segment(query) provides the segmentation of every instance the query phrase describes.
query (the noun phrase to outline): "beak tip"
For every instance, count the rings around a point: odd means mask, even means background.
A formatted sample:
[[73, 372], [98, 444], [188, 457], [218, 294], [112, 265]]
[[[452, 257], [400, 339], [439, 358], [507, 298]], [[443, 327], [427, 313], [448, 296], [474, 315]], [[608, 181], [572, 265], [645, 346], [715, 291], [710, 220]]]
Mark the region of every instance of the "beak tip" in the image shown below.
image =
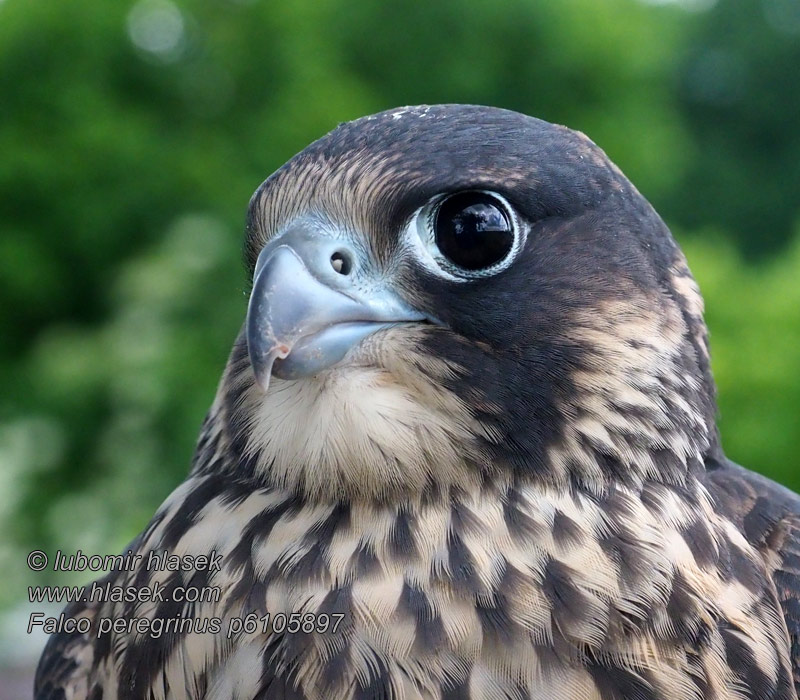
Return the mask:
[[255, 343], [256, 347], [249, 345], [249, 354], [250, 364], [257, 384], [263, 393], [267, 393], [270, 383], [274, 364], [277, 359], [285, 359], [291, 352], [291, 345], [284, 343], [277, 343], [265, 351], [258, 347], [258, 343]]
[[271, 375], [262, 373], [256, 372], [255, 377], [256, 384], [264, 395], [268, 393]]
[[256, 383], [263, 393], [267, 393], [270, 383], [271, 378], [272, 360], [263, 361], [255, 360], [251, 356], [251, 367], [254, 377]]
[[267, 393], [271, 376], [271, 371], [275, 356], [271, 353], [264, 353], [253, 347], [253, 343], [248, 341], [248, 351], [251, 369], [253, 373], [255, 381], [263, 393]]

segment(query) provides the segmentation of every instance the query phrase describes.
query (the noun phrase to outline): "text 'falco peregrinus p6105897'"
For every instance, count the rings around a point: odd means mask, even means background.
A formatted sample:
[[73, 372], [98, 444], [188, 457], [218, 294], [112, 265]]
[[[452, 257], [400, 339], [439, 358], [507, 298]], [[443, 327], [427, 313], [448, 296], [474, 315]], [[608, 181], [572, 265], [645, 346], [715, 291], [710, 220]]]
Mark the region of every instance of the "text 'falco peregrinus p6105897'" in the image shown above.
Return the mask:
[[[159, 596], [119, 596], [70, 604], [65, 614], [89, 620], [90, 629], [53, 634], [39, 664], [35, 691], [37, 699], [380, 700], [759, 700], [796, 698], [800, 659], [800, 497], [726, 459], [720, 446], [702, 298], [679, 249], [657, 213], [597, 146], [580, 133], [503, 109], [447, 104], [395, 109], [341, 125], [290, 160], [259, 187], [249, 205], [245, 252], [253, 284], [246, 316], [200, 436], [191, 471], [129, 548], [141, 565], [109, 572], [103, 581], [123, 590], [158, 587]], [[217, 566], [170, 569], [146, 564], [152, 555], [213, 559]], [[190, 587], [216, 590], [213, 599], [185, 600]]]

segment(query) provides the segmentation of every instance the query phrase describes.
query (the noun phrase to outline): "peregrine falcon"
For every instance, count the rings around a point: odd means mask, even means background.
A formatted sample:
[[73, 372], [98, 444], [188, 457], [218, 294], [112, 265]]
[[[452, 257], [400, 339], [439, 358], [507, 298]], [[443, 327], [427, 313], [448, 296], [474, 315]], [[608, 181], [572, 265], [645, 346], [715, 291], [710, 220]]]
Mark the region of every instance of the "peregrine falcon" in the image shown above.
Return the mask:
[[39, 664], [34, 692], [38, 700], [757, 700], [798, 698], [800, 671], [800, 496], [727, 460], [720, 444], [702, 298], [678, 246], [653, 208], [600, 149], [581, 133], [509, 111], [477, 105], [404, 107], [343, 124], [299, 153], [260, 185], [249, 205], [244, 252], [252, 284], [247, 314], [200, 435], [190, 474], [166, 500], [127, 551], [139, 565], [113, 569], [94, 587], [126, 594], [91, 596], [66, 608], [66, 618], [86, 620], [82, 629], [53, 634]]

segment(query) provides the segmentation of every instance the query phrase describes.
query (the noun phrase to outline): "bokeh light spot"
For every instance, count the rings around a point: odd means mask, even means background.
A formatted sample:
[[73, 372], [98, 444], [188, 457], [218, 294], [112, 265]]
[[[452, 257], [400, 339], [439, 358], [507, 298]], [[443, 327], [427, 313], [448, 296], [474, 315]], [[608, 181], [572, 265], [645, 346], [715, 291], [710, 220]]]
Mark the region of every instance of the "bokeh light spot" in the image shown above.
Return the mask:
[[136, 47], [145, 52], [166, 61], [175, 61], [182, 55], [185, 44], [185, 21], [180, 9], [171, 0], [140, 0], [133, 7], [127, 17], [127, 27], [129, 38]]

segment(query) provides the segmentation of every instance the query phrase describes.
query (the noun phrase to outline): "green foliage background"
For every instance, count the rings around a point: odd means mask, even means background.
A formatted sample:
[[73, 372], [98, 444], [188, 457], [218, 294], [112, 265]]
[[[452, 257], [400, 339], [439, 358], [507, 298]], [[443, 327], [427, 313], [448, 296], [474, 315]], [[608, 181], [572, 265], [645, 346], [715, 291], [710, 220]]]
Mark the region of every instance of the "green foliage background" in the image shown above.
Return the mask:
[[245, 207], [256, 186], [291, 155], [342, 121], [403, 103], [473, 102], [508, 107], [583, 130], [602, 146], [660, 211], [678, 237], [706, 296], [724, 443], [731, 458], [800, 489], [800, 17], [798, 0], [438, 0], [434, 2], [347, 0], [258, 1], [232, 0], [0, 0], [0, 532], [1, 605], [20, 600], [33, 576], [24, 564], [27, 549], [113, 553], [122, 549], [186, 472], [196, 435], [245, 309], [245, 276], [239, 259]]

